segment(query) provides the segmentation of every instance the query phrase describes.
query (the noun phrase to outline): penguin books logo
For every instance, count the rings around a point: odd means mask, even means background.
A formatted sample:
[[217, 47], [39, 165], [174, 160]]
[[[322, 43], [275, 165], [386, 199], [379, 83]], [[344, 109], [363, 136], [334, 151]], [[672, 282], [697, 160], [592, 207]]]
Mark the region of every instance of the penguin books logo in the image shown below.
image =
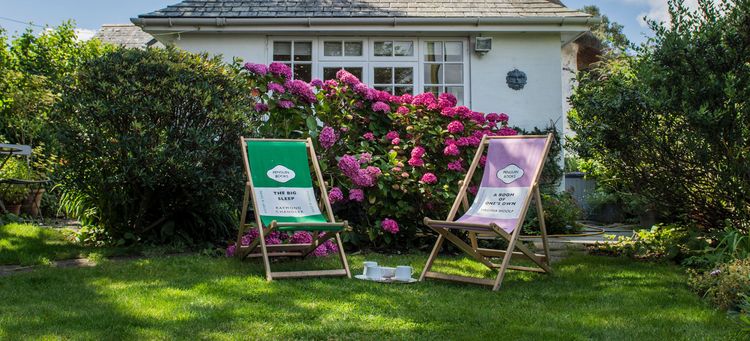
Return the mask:
[[295, 178], [296, 175], [294, 171], [282, 165], [278, 165], [271, 169], [267, 171], [267, 176], [271, 179], [281, 183], [285, 183]]
[[524, 170], [516, 165], [514, 164], [510, 164], [497, 172], [497, 177], [506, 184], [509, 184], [521, 178], [524, 174]]

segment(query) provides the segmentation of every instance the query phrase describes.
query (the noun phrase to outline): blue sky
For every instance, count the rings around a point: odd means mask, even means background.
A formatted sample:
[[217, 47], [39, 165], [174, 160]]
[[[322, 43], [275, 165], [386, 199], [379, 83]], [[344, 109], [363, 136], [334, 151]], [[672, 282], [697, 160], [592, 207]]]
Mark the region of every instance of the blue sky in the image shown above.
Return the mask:
[[[180, 0], [0, 0], [0, 26], [12, 33], [23, 30], [26, 25], [7, 20], [7, 18], [44, 26], [48, 25], [55, 26], [68, 19], [74, 19], [81, 30], [79, 34], [83, 38], [91, 36], [102, 24], [128, 23], [130, 18], [151, 11], [162, 8]], [[603, 13], [612, 19], [624, 25], [624, 32], [633, 42], [642, 42], [650, 32], [641, 19], [644, 15], [658, 19], [666, 18], [666, 0], [562, 0], [569, 8], [580, 8], [586, 5], [593, 4], [599, 6]]]

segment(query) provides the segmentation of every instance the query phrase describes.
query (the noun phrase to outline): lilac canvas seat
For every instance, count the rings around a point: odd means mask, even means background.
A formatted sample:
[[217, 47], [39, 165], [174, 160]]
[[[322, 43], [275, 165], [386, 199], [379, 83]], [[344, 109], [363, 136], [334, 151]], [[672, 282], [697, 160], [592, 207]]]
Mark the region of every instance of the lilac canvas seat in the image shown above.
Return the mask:
[[[538, 185], [540, 174], [552, 139], [551, 135], [539, 136], [488, 137], [483, 138], [447, 219], [443, 220], [424, 219], [425, 224], [439, 234], [438, 240], [420, 278], [433, 278], [491, 285], [495, 291], [499, 288], [505, 270], [509, 269], [542, 272], [550, 272], [546, 232]], [[490, 268], [499, 272], [495, 281], [485, 280], [469, 277], [453, 276], [430, 271], [433, 262], [444, 240], [449, 241], [474, 258]], [[522, 244], [516, 242], [532, 197], [536, 202], [545, 255], [535, 254]], [[467, 191], [485, 147], [487, 147], [486, 163], [483, 169], [482, 180], [471, 205], [469, 207]], [[504, 250], [485, 249], [478, 246], [477, 237], [480, 233], [508, 240], [508, 248]], [[514, 256], [525, 256], [539, 265], [539, 269], [510, 265], [510, 258]], [[465, 242], [450, 230], [467, 230], [471, 245]], [[492, 257], [503, 257], [503, 263], [499, 265], [492, 262]], [[458, 209], [463, 205], [464, 214], [455, 220]]]

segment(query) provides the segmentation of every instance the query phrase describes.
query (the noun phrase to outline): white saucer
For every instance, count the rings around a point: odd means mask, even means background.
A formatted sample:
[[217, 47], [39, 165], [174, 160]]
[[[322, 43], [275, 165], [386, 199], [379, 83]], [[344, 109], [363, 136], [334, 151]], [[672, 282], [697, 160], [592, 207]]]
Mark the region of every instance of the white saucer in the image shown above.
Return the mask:
[[381, 283], [402, 283], [404, 284], [417, 282], [419, 280], [412, 278], [408, 279], [410, 280], [404, 281], [395, 279], [388, 279], [384, 278], [376, 279], [371, 279], [367, 277], [364, 275], [355, 275], [354, 277], [357, 279], [364, 280], [373, 281]]

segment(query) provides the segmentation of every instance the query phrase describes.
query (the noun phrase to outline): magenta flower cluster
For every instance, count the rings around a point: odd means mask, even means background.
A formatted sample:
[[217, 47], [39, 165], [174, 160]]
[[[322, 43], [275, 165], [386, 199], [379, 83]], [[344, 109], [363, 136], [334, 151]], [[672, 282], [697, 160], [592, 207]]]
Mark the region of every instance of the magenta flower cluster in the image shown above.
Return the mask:
[[321, 130], [319, 137], [319, 141], [321, 145], [326, 149], [330, 148], [338, 141], [338, 137], [333, 127], [327, 126]]
[[389, 218], [385, 218], [381, 223], [381, 226], [383, 230], [389, 233], [393, 234], [397, 234], [399, 231], [399, 227], [398, 223], [394, 220]]
[[348, 155], [343, 155], [338, 162], [338, 166], [342, 173], [348, 177], [356, 186], [363, 187], [371, 187], [375, 185], [377, 179], [382, 173], [379, 168], [372, 166], [368, 166], [365, 168], [360, 168], [360, 162], [354, 156]]
[[317, 98], [310, 85], [304, 81], [298, 80], [288, 80], [284, 85], [289, 92], [294, 95], [298, 97], [298, 99], [304, 102], [311, 104], [317, 102]]
[[[266, 236], [265, 241], [267, 245], [277, 245], [286, 243], [293, 244], [308, 244], [312, 242], [313, 238], [311, 232], [301, 231], [290, 234], [283, 232], [275, 231]], [[338, 247], [333, 240], [329, 239], [313, 251], [313, 255], [319, 257], [323, 257], [331, 254], [338, 253]], [[240, 242], [240, 246], [248, 246], [259, 237], [259, 233], [257, 229], [253, 228], [241, 237]], [[225, 253], [227, 257], [233, 257], [236, 253], [236, 246], [233, 242], [227, 248]]]
[[274, 62], [268, 66], [268, 70], [272, 75], [283, 77], [287, 79], [291, 79], [292, 77], [292, 72], [291, 68], [287, 65], [282, 63]]

